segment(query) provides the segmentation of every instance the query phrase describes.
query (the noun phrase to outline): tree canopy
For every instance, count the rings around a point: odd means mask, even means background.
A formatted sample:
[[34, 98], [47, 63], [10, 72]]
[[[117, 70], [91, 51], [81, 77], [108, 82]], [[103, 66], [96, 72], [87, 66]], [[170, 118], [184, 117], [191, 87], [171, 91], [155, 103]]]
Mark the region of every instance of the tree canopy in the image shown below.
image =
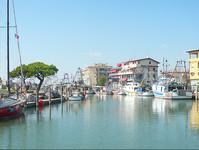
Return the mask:
[[105, 86], [106, 79], [104, 75], [102, 75], [99, 79], [97, 85], [100, 86]]
[[[21, 68], [19, 65], [18, 67], [11, 71], [10, 73], [10, 77], [13, 78], [21, 77]], [[22, 66], [24, 78], [27, 79], [28, 77], [27, 78], [28, 66], [24, 64]]]
[[[40, 82], [37, 88], [37, 91], [39, 91], [41, 86], [43, 82], [45, 77], [49, 76], [54, 75], [58, 72], [58, 68], [57, 70], [56, 66], [52, 65], [48, 65], [43, 63], [44, 62], [36, 62], [26, 65], [22, 65], [24, 77], [25, 79], [29, 78], [34, 77], [38, 79], [39, 79]], [[10, 71], [10, 76], [13, 78], [20, 77], [21, 75], [21, 71], [20, 66], [18, 67], [11, 72]]]

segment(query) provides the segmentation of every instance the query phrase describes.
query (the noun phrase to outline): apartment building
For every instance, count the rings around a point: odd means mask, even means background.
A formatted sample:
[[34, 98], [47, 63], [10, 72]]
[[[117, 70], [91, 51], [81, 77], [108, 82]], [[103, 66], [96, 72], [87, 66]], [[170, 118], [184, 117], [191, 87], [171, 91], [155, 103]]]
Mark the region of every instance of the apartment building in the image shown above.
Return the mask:
[[157, 81], [158, 79], [158, 66], [159, 62], [151, 58], [144, 58], [142, 59], [132, 60], [125, 62], [123, 62], [116, 65], [118, 66], [112, 69], [111, 68], [110, 75], [113, 83], [122, 83], [126, 81], [133, 81], [145, 84], [146, 85], [151, 85]]
[[190, 76], [190, 81], [192, 86], [197, 85], [198, 85], [199, 81], [199, 50], [190, 50], [192, 51], [187, 51], [187, 52], [189, 55], [189, 60]]
[[84, 69], [82, 69], [82, 77], [84, 81], [85, 84], [89, 86], [93, 86], [97, 85], [97, 84], [99, 80], [102, 75], [106, 77], [107, 81], [109, 81], [110, 77], [109, 78], [110, 71], [112, 68], [112, 66], [108, 66], [108, 65], [103, 63], [100, 63], [96, 64], [92, 65], [94, 66], [90, 66]]

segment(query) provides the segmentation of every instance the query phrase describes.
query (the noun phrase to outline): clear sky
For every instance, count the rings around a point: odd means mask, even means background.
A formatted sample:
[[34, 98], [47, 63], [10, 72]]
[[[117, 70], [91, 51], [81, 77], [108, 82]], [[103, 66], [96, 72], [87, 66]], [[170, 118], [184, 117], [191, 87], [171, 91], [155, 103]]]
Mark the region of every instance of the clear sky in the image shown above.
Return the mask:
[[[64, 72], [75, 74], [78, 67], [84, 68], [95, 63], [107, 63], [114, 66], [118, 63], [132, 59], [139, 59], [149, 57], [161, 62], [164, 56], [174, 68], [176, 60], [184, 60], [188, 61], [188, 55], [184, 51], [198, 49], [199, 39], [199, 20], [198, 16], [199, 12], [199, 0], [15, 0], [15, 8], [20, 39], [20, 43], [23, 63], [27, 64], [38, 61], [41, 61], [47, 64], [54, 64], [59, 70], [58, 75], [62, 79]], [[2, 7], [0, 18], [0, 25], [3, 21], [4, 14], [5, 0], [0, 0]], [[11, 58], [16, 58], [17, 52], [11, 52]], [[17, 62], [11, 63], [11, 68], [18, 66]], [[0, 59], [2, 64], [4, 54], [1, 51]], [[2, 45], [2, 39], [0, 39], [0, 49], [3, 50]], [[5, 72], [1, 72], [0, 76], [4, 76]], [[159, 70], [162, 68], [161, 63]], [[0, 38], [5, 38], [1, 36]]]

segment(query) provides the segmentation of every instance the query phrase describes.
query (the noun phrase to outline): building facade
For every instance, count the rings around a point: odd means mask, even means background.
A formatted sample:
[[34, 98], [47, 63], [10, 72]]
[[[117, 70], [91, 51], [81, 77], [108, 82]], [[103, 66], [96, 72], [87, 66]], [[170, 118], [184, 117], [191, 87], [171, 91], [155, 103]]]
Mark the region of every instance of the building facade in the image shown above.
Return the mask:
[[158, 79], [158, 66], [159, 62], [153, 59], [149, 58], [145, 58], [143, 59], [133, 60], [125, 62], [119, 63], [116, 68], [111, 69], [110, 74], [112, 81], [113, 85], [118, 83], [122, 83], [126, 81], [132, 81], [141, 83], [145, 85], [151, 85], [157, 81]]
[[190, 78], [190, 82], [192, 83], [190, 83], [192, 86], [197, 85], [199, 84], [199, 50], [190, 50], [192, 51], [187, 51], [187, 52], [189, 55], [189, 62]]
[[106, 78], [107, 82], [108, 82], [110, 78], [109, 73], [110, 75], [110, 71], [112, 68], [112, 66], [108, 66], [107, 64], [97, 63], [99, 64], [95, 64], [92, 66], [90, 66], [84, 69], [82, 69], [82, 77], [84, 81], [84, 83], [88, 86], [96, 86], [99, 80], [102, 75]]

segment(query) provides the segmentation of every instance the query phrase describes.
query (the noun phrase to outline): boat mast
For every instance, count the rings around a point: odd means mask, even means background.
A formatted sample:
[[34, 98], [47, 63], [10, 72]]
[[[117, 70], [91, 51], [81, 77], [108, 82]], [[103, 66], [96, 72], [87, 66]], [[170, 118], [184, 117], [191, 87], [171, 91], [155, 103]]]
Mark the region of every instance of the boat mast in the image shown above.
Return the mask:
[[10, 92], [10, 87], [9, 82], [10, 84], [9, 73], [9, 0], [7, 0], [7, 81], [8, 95]]
[[19, 43], [19, 39], [17, 27], [16, 17], [14, 4], [14, 0], [12, 0], [13, 12], [14, 16], [15, 28], [16, 34], [15, 35], [17, 40], [18, 52], [20, 62], [21, 74], [21, 78], [23, 85], [23, 87], [26, 87], [25, 80], [23, 72], [22, 62], [21, 57], [21, 55]]

